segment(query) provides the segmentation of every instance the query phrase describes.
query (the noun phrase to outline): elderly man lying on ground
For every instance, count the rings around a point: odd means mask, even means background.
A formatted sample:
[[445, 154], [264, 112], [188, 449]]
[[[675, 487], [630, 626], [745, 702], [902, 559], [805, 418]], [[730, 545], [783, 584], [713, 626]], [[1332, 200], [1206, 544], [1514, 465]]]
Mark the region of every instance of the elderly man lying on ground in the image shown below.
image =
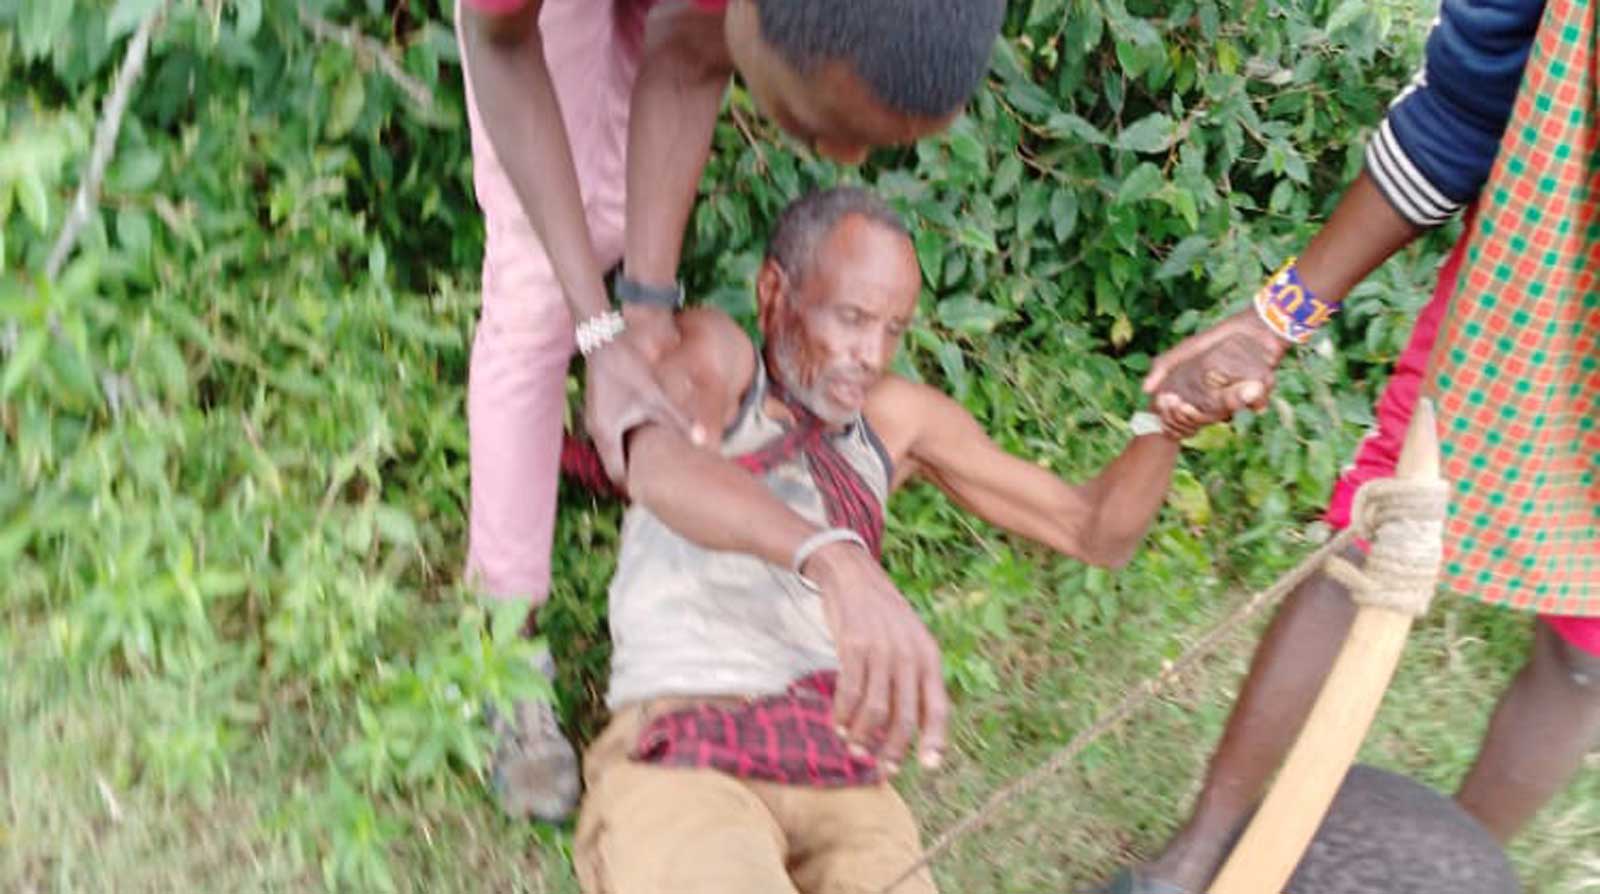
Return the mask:
[[[998, 448], [962, 406], [936, 390], [886, 373], [917, 303], [921, 276], [907, 228], [879, 199], [859, 189], [841, 188], [804, 196], [782, 214], [756, 284], [764, 347], [758, 349], [728, 316], [708, 308], [683, 313], [680, 342], [658, 362], [660, 378], [694, 413], [723, 431], [721, 454], [694, 448], [675, 430], [650, 424], [629, 435], [626, 484], [631, 498], [609, 601], [614, 650], [610, 688], [611, 724], [588, 751], [575, 855], [582, 887], [589, 892], [875, 892], [905, 869], [920, 851], [916, 823], [888, 782], [920, 719], [885, 702], [837, 716], [866, 718], [853, 730], [836, 727], [834, 701], [861, 700], [870, 688], [850, 662], [852, 629], [824, 608], [816, 590], [873, 578], [850, 569], [879, 559], [887, 494], [909, 478], [926, 478], [980, 518], [1086, 562], [1117, 567], [1129, 559], [1161, 505], [1179, 447], [1153, 425], [1094, 479], [1078, 486]], [[899, 691], [884, 698], [942, 713], [943, 699]], [[904, 648], [925, 653], [937, 648], [920, 628]], [[908, 894], [934, 889], [926, 873], [901, 887]], [[937, 763], [937, 747], [923, 737], [923, 763]], [[942, 721], [922, 715], [920, 726], [942, 729]]]

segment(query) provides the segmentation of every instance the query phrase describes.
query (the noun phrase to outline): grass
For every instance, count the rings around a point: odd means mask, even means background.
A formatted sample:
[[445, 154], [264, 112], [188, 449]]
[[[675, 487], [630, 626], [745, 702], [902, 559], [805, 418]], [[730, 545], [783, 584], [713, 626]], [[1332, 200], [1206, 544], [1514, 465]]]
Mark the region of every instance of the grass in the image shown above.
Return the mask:
[[[37, 632], [11, 630], [12, 656], [0, 723], [0, 889], [19, 892], [298, 891], [324, 888], [322, 858], [295, 830], [319, 822], [307, 814], [308, 797], [327, 781], [307, 768], [324, 764], [315, 720], [286, 707], [273, 710], [235, 754], [208, 796], [171, 792], [156, 768], [140, 761], [138, 743], [158, 722], [151, 709], [182, 703], [149, 684], [104, 671], [75, 681], [38, 660]], [[1257, 632], [1243, 630], [1204, 668], [962, 842], [935, 865], [943, 891], [1070, 891], [1105, 874], [1112, 866], [1157, 849], [1193, 796], [1210, 747], [1219, 733]], [[982, 649], [1005, 685], [959, 698], [950, 765], [938, 774], [907, 776], [901, 784], [930, 839], [1001, 785], [1039, 762], [1230, 609], [1234, 595], [1220, 581], [1207, 585], [1191, 620], [1176, 625], [1161, 593], [1136, 590], [1150, 558], [1129, 569], [1124, 611], [1109, 623], [1073, 624], [1057, 599], [1014, 604], [1000, 631], [982, 637]], [[1469, 764], [1495, 698], [1519, 662], [1527, 632], [1516, 618], [1461, 601], [1443, 601], [1418, 628], [1361, 759], [1402, 771], [1449, 791]], [[499, 818], [471, 772], [428, 780], [386, 804], [377, 821], [397, 824], [388, 855], [394, 882], [401, 891], [574, 891], [565, 832]], [[1529, 892], [1600, 892], [1600, 753], [1520, 838], [1512, 852]], [[576, 630], [579, 605], [556, 608]], [[569, 665], [590, 663], [569, 653]]]
[[[481, 786], [481, 704], [530, 686], [524, 646], [495, 635], [453, 581], [464, 537], [468, 440], [463, 403], [483, 230], [472, 196], [447, 3], [369, 4], [350, 24], [398, 50], [448, 108], [426, 123], [344, 47], [311, 44], [294, 16], [175, 2], [107, 183], [106, 216], [56, 290], [35, 290], [26, 274], [0, 278], [0, 317], [22, 316], [22, 349], [0, 354], [0, 891], [572, 891], [568, 833], [500, 819]], [[1100, 4], [1017, 3], [995, 76], [950, 135], [882, 158], [860, 175], [903, 202], [928, 266], [929, 306], [908, 340], [906, 365], [949, 388], [1007, 448], [1075, 476], [1100, 466], [1115, 449], [1149, 351], [1184, 335], [1303, 238], [1359, 160], [1358, 139], [1410, 73], [1428, 3], [1382, 3], [1340, 31], [1351, 43], [1301, 40], [1320, 24], [1321, 5], [1241, 6], [1249, 18], [1207, 38], [1206, 16], [1149, 19], [1156, 42], [1075, 51], [1062, 34], [1109, 34]], [[1370, 415], [1374, 371], [1387, 367], [1432, 276], [1442, 233], [1352, 294], [1337, 351], [1304, 351], [1280, 379], [1276, 413], [1186, 454], [1170, 507], [1134, 566], [1117, 576], [1083, 569], [991, 535], [924, 491], [896, 498], [889, 567], [940, 637], [958, 707], [950, 769], [902, 783], [932, 833], [1055, 749], [1226, 611], [1234, 589], [1261, 583], [1303, 551], [1294, 522], [1314, 509]], [[1199, 674], [937, 865], [946, 890], [1064, 890], [1160, 843], [1190, 796], [1251, 645], [1244, 635]], [[98, 18], [29, 16], [16, 53], [0, 27], [8, 155], [18, 214], [0, 213], [0, 265], [27, 272], [49, 252], [95, 112], [96, 80], [112, 76]], [[1424, 626], [1370, 752], [1447, 788], [1471, 760], [1480, 719], [1519, 658], [1521, 626], [1494, 613], [1463, 611]], [[774, 214], [790, 196], [841, 173], [723, 124], [685, 250], [690, 293], [750, 317], [748, 282]], [[564, 709], [582, 735], [594, 735], [606, 658], [603, 593], [615, 550], [616, 513], [571, 500], [561, 515], [553, 605], [544, 620], [563, 667]], [[1593, 889], [1595, 773], [1589, 771], [1518, 846], [1525, 874], [1550, 891]], [[1167, 126], [1183, 104], [1183, 143], [1160, 169], [1110, 133]], [[1241, 59], [1278, 62], [1306, 81], [1278, 86], [1233, 70]], [[1089, 122], [1091, 140], [1048, 138], [1060, 111]], [[1161, 189], [1140, 198], [1109, 186], [1127, 178]], [[1179, 51], [1177, 72], [1146, 51], [1160, 43]]]

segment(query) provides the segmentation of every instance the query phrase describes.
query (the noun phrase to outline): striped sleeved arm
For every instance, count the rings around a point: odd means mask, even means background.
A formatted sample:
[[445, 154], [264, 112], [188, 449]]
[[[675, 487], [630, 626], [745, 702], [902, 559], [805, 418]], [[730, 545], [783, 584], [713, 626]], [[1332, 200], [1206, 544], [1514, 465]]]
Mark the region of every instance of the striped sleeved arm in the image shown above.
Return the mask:
[[1423, 67], [1395, 100], [1366, 148], [1365, 165], [1370, 176], [1396, 211], [1420, 229], [1443, 224], [1476, 197], [1486, 181], [1514, 101], [1543, 4], [1541, 0], [1445, 0], [1427, 40]]

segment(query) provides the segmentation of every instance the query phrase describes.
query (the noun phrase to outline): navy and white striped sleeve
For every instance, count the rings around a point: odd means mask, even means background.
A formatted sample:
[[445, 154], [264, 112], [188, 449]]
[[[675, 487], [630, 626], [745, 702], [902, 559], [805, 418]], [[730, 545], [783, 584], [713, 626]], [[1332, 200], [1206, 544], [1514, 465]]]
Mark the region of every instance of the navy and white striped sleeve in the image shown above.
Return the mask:
[[1533, 37], [1543, 10], [1544, 0], [1445, 0], [1427, 40], [1423, 66], [1409, 86], [1396, 98], [1366, 149], [1366, 170], [1390, 204], [1413, 225], [1426, 229], [1443, 223], [1474, 199], [1486, 181], [1513, 106]]

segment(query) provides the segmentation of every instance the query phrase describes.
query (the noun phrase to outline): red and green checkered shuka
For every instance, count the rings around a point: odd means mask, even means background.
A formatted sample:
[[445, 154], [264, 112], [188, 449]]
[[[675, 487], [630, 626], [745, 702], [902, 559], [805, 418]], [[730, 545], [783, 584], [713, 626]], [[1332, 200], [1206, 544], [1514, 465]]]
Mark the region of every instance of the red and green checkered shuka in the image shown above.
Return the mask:
[[1600, 616], [1600, 122], [1596, 0], [1551, 0], [1539, 27], [1512, 116], [1470, 232], [1466, 265], [1435, 349], [1432, 387], [1438, 403], [1445, 475], [1455, 483], [1446, 529], [1445, 585], [1492, 603], [1556, 614]]

